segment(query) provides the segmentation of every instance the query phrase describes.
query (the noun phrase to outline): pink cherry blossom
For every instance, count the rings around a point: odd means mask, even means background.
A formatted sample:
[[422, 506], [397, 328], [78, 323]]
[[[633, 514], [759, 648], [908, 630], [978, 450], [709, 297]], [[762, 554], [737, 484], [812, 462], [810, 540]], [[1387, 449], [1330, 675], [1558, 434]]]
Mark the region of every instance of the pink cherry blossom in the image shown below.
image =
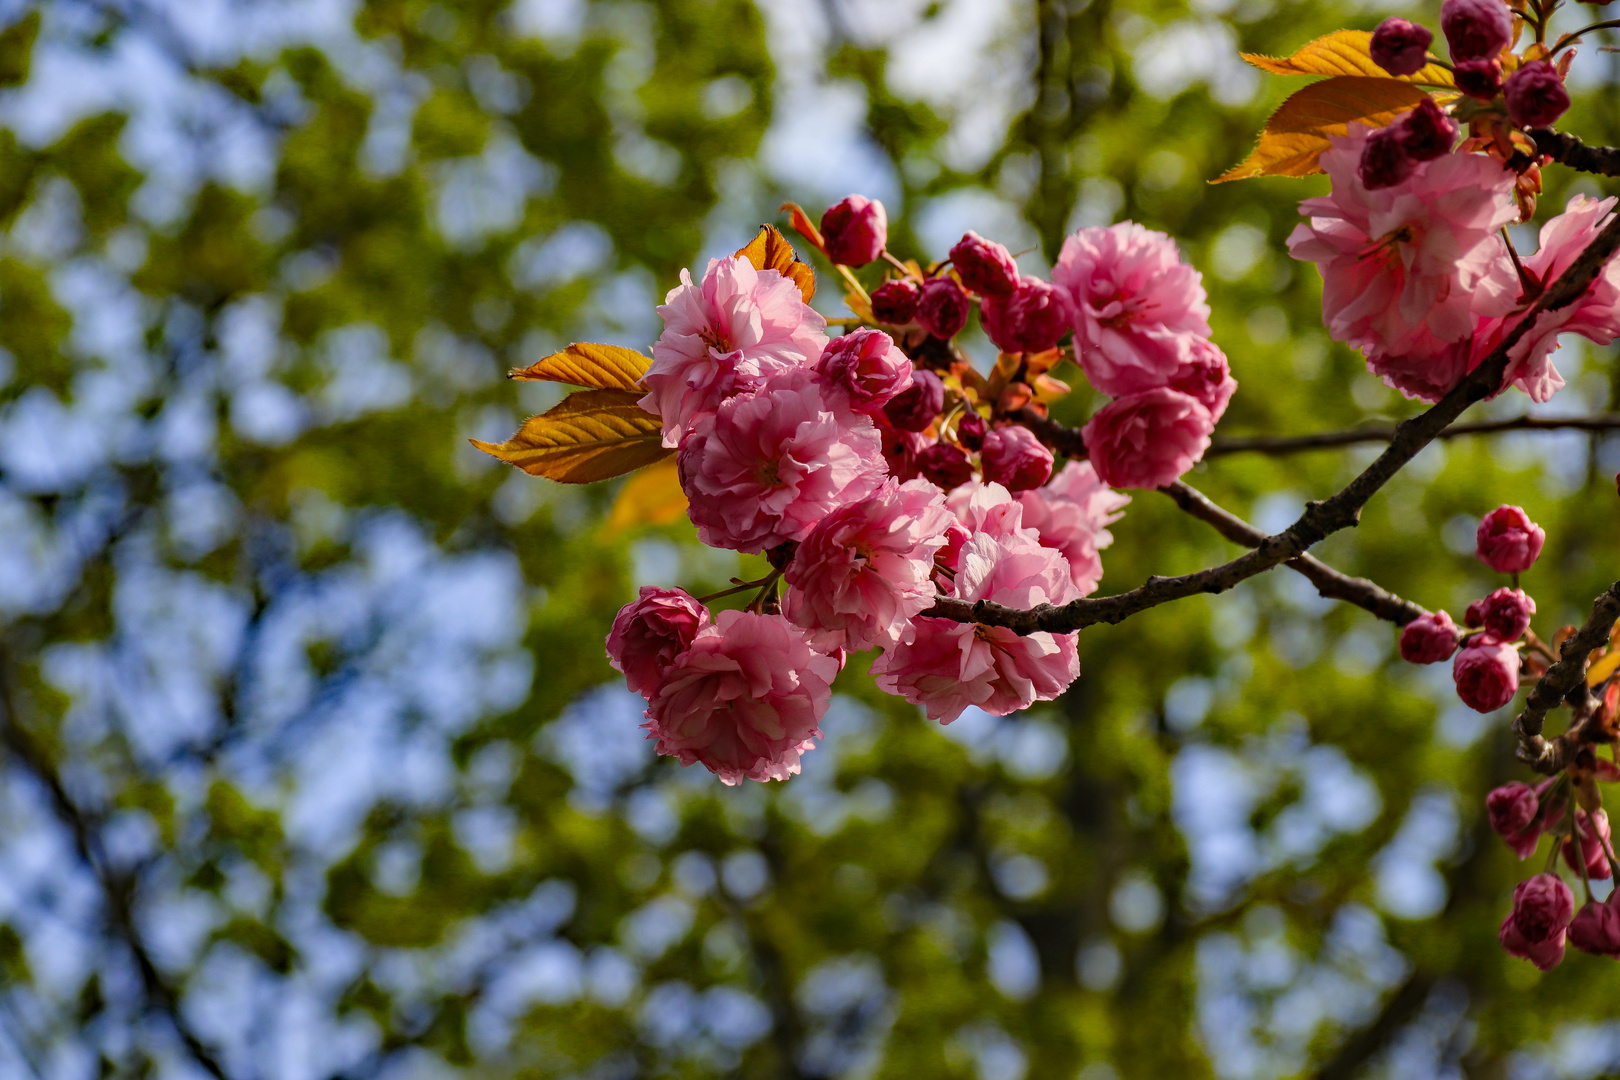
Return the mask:
[[1096, 590], [1103, 572], [1099, 550], [1109, 546], [1114, 539], [1106, 527], [1121, 517], [1130, 497], [1114, 490], [1099, 479], [1091, 463], [1070, 461], [1046, 486], [1019, 493], [1016, 497], [1021, 507], [1023, 526], [1036, 530], [1041, 544], [1061, 552], [1069, 565], [1072, 579], [1079, 596], [1088, 595]]
[[1501, 641], [1508, 642], [1514, 641], [1526, 632], [1536, 611], [1535, 600], [1521, 590], [1503, 587], [1493, 591], [1480, 602], [1481, 622], [1487, 632]]
[[1563, 958], [1566, 932], [1573, 913], [1573, 895], [1567, 885], [1554, 874], [1542, 873], [1517, 885], [1514, 890], [1513, 909], [1500, 928], [1499, 941], [1510, 955], [1531, 961], [1543, 971], [1556, 967]]
[[981, 455], [982, 470], [986, 481], [998, 483], [1015, 492], [1033, 489], [1045, 483], [1051, 474], [1054, 463], [1053, 455], [1028, 428], [1014, 424], [988, 431], [983, 441]]
[[664, 682], [649, 708], [644, 726], [660, 754], [678, 757], [684, 766], [699, 762], [730, 786], [746, 780], [782, 780], [799, 772], [799, 758], [821, 734], [818, 724], [830, 703], [831, 685], [839, 670], [839, 661], [812, 648], [808, 634], [782, 617], [731, 610], [721, 612], [715, 623], [700, 632], [666, 672]]
[[813, 632], [817, 645], [855, 650], [892, 645], [908, 632], [910, 619], [933, 604], [937, 591], [932, 579], [936, 551], [945, 543], [945, 529], [954, 521], [939, 490], [924, 479], [900, 484], [890, 479], [873, 497], [841, 507], [824, 517], [802, 542], [784, 575], [788, 588], [783, 598], [783, 612], [791, 621]]
[[606, 647], [612, 667], [624, 674], [629, 688], [650, 697], [657, 693], [664, 670], [710, 622], [709, 610], [683, 590], [646, 586], [641, 588], [638, 599], [620, 609], [607, 639]]
[[[973, 534], [986, 534], [997, 537], [1006, 537], [1018, 534], [1024, 530], [1023, 507], [1000, 483], [972, 481], [959, 487], [947, 496], [946, 505], [963, 525]], [[1038, 534], [1032, 534], [1038, 541]]]
[[1096, 413], [1081, 431], [1092, 462], [1099, 476], [1113, 488], [1155, 488], [1175, 481], [1199, 460], [1209, 445], [1214, 423], [1208, 409], [1188, 394], [1162, 387], [1120, 398]]
[[722, 401], [738, 393], [756, 390], [775, 373], [813, 365], [827, 343], [825, 319], [805, 302], [797, 284], [774, 270], [757, 270], [745, 257], [711, 260], [701, 283], [693, 284], [689, 271], [681, 271], [682, 284], [669, 292], [658, 311], [666, 326], [653, 347], [653, 362], [643, 379], [649, 391], [639, 404], [663, 421], [664, 446], [676, 447], [698, 418], [713, 412]]
[[1491, 826], [1521, 860], [1534, 853], [1540, 834], [1563, 818], [1564, 806], [1561, 801], [1554, 805], [1543, 806], [1541, 801], [1554, 781], [1550, 779], [1535, 788], [1516, 782], [1496, 788], [1487, 796], [1486, 805]]
[[1009, 295], [985, 295], [980, 305], [981, 321], [987, 335], [1002, 352], [1041, 352], [1052, 348], [1068, 334], [1073, 321], [1073, 304], [1065, 290], [1033, 276], [1023, 276]]
[[1501, 573], [1518, 573], [1528, 570], [1537, 560], [1545, 543], [1545, 531], [1528, 517], [1523, 509], [1515, 505], [1502, 505], [1485, 515], [1476, 530], [1476, 556], [1494, 571]]
[[703, 418], [687, 438], [677, 460], [680, 481], [689, 501], [689, 514], [703, 543], [754, 554], [783, 542], [802, 540], [821, 518], [839, 506], [867, 497], [880, 486], [887, 470], [879, 434], [871, 419], [829, 402], [811, 372], [803, 370], [788, 373], [754, 393], [727, 399], [713, 415]]
[[1397, 356], [1419, 344], [1432, 353], [1435, 345], [1472, 339], [1480, 319], [1507, 314], [1518, 298], [1518, 280], [1498, 230], [1518, 217], [1512, 195], [1514, 176], [1491, 157], [1453, 152], [1417, 165], [1409, 179], [1394, 186], [1370, 192], [1356, 174], [1369, 131], [1353, 124], [1349, 136], [1334, 137], [1319, 161], [1333, 181], [1330, 195], [1302, 202], [1301, 211], [1311, 220], [1297, 227], [1288, 242], [1294, 258], [1317, 263], [1324, 279], [1324, 318], [1332, 337], [1356, 347]]
[[1169, 387], [1195, 397], [1210, 413], [1212, 422], [1219, 422], [1239, 384], [1231, 376], [1229, 364], [1222, 350], [1208, 339], [1194, 338], [1187, 361], [1168, 382]]
[[1606, 851], [1611, 842], [1610, 825], [1605, 811], [1599, 807], [1589, 815], [1584, 809], [1577, 807], [1574, 814], [1574, 826], [1581, 836], [1579, 852], [1573, 836], [1565, 839], [1562, 846], [1562, 854], [1567, 864], [1578, 873], [1584, 861], [1586, 877], [1597, 880], [1609, 879], [1612, 871]]
[[1404, 626], [1399, 638], [1399, 646], [1401, 657], [1411, 663], [1430, 664], [1450, 659], [1456, 651], [1458, 643], [1458, 631], [1448, 612], [1442, 610], [1416, 618]]
[[1115, 398], [1166, 384], [1186, 361], [1193, 337], [1209, 337], [1209, 306], [1199, 273], [1182, 262], [1174, 241], [1164, 234], [1127, 222], [1104, 228], [1085, 228], [1065, 240], [1052, 280], [1075, 300], [1075, 339], [1080, 364], [1093, 387]]
[[858, 329], [832, 340], [821, 355], [816, 368], [828, 385], [836, 387], [845, 394], [850, 408], [860, 412], [872, 413], [880, 411], [888, 401], [912, 385], [912, 363], [886, 333], [872, 329]]
[[1496, 640], [1488, 635], [1482, 635], [1471, 640], [1469, 644], [1458, 652], [1453, 661], [1453, 677], [1457, 692], [1463, 703], [1478, 712], [1486, 713], [1502, 707], [1512, 700], [1518, 688], [1521, 656], [1514, 647]]
[[1613, 903], [1620, 895], [1620, 891], [1615, 891], [1603, 902], [1589, 901], [1574, 918], [1567, 931], [1568, 943], [1588, 953], [1613, 959], [1620, 959], [1620, 908]]
[[[871, 667], [880, 688], [925, 708], [930, 719], [951, 723], [970, 705], [994, 715], [1004, 715], [1059, 696], [1079, 674], [1076, 635], [1039, 632], [1021, 637], [1004, 628], [962, 623], [924, 616], [913, 620], [913, 638], [885, 652]], [[1040, 546], [1032, 531], [1021, 530], [1002, 537], [981, 532], [967, 542], [961, 552], [953, 592], [959, 598], [971, 601], [986, 599], [1024, 609], [1042, 603], [1063, 603], [1077, 596], [1065, 559], [1054, 550]]]

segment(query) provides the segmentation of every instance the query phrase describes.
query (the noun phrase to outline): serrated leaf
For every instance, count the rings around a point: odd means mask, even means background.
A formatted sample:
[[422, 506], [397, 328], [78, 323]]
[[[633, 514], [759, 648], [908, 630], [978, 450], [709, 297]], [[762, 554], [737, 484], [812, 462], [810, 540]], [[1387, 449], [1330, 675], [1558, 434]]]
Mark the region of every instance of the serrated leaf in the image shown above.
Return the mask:
[[675, 454], [662, 444], [660, 419], [637, 406], [640, 392], [617, 389], [594, 389], [575, 392], [544, 414], [529, 419], [511, 439], [499, 445], [470, 439], [474, 446], [529, 473], [565, 483], [587, 483], [616, 477]]
[[798, 260], [796, 252], [788, 241], [774, 226], [765, 225], [750, 243], [736, 252], [734, 256], [747, 258], [757, 269], [777, 271], [797, 284], [805, 301], [809, 301], [815, 293], [815, 282], [813, 268]]
[[688, 502], [679, 480], [676, 462], [672, 457], [658, 462], [632, 475], [619, 494], [604, 526], [604, 536], [610, 538], [634, 527], [666, 525], [685, 516]]
[[1413, 109], [1429, 96], [1417, 86], [1389, 78], [1333, 77], [1310, 85], [1289, 97], [1269, 119], [1250, 157], [1210, 183], [1262, 176], [1302, 177], [1322, 172], [1317, 160], [1329, 146], [1329, 137], [1346, 134], [1350, 123], [1359, 122], [1371, 127], [1384, 127], [1400, 114]]
[[1313, 40], [1289, 57], [1279, 58], [1255, 54], [1239, 53], [1243, 59], [1261, 70], [1281, 75], [1364, 76], [1420, 84], [1455, 86], [1451, 72], [1435, 63], [1430, 63], [1410, 76], [1392, 76], [1373, 61], [1370, 55], [1371, 34], [1365, 31], [1341, 30]]
[[631, 349], [605, 344], [575, 343], [561, 351], [546, 357], [526, 369], [513, 369], [507, 377], [518, 380], [561, 382], [584, 387], [602, 389], [637, 390], [639, 382], [651, 363], [651, 359]]
[[1589, 687], [1596, 687], [1616, 671], [1620, 666], [1620, 652], [1612, 652], [1592, 664], [1587, 673], [1587, 683]]

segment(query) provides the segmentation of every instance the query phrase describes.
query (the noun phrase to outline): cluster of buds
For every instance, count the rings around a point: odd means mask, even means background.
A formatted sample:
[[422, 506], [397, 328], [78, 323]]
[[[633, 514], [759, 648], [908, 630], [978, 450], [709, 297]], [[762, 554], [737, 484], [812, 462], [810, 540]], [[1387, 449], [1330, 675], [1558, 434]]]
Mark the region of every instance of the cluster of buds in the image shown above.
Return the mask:
[[[1476, 556], [1493, 571], [1512, 575], [1515, 586], [1499, 588], [1467, 607], [1464, 630], [1460, 631], [1447, 611], [1441, 610], [1406, 623], [1399, 640], [1402, 658], [1417, 665], [1453, 660], [1453, 678], [1460, 700], [1478, 712], [1491, 712], [1508, 704], [1516, 694], [1523, 668], [1539, 674], [1552, 655], [1530, 631], [1531, 618], [1537, 610], [1533, 598], [1517, 587], [1518, 575], [1533, 566], [1545, 543], [1545, 532], [1519, 506], [1503, 505], [1484, 516], [1476, 532]], [[1521, 649], [1532, 650], [1528, 657], [1521, 654]]]

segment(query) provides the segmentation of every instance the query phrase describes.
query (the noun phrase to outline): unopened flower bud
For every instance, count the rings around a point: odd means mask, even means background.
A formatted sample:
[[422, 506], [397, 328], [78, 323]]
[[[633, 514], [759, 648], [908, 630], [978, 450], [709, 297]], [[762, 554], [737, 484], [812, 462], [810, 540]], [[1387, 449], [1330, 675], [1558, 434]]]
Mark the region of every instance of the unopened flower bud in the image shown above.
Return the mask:
[[1480, 601], [1482, 624], [1488, 633], [1505, 643], [1515, 641], [1529, 628], [1531, 617], [1536, 612], [1536, 605], [1532, 598], [1519, 589], [1499, 588]]
[[1605, 811], [1600, 808], [1588, 815], [1584, 809], [1576, 808], [1574, 818], [1574, 827], [1581, 837], [1579, 853], [1573, 835], [1565, 840], [1562, 846], [1563, 858], [1572, 869], [1579, 873], [1584, 860], [1586, 877], [1593, 879], [1608, 879], [1612, 872], [1605, 848], [1611, 839], [1610, 827]]
[[1494, 58], [1510, 44], [1512, 36], [1512, 14], [1504, 0], [1445, 0], [1441, 9], [1440, 22], [1454, 62]]
[[1431, 664], [1450, 659], [1456, 651], [1458, 642], [1458, 631], [1448, 612], [1441, 610], [1431, 614], [1422, 616], [1406, 624], [1400, 635], [1399, 644], [1401, 657], [1409, 662], [1419, 664]]
[[827, 383], [842, 390], [854, 410], [865, 413], [876, 411], [911, 385], [911, 362], [888, 335], [879, 330], [863, 328], [833, 339], [824, 350], [816, 368]]
[[957, 439], [961, 446], [970, 451], [977, 451], [981, 449], [987, 430], [986, 420], [977, 412], [969, 409], [962, 417], [957, 426]]
[[662, 682], [664, 672], [678, 655], [686, 650], [698, 633], [710, 624], [709, 611], [684, 590], [647, 586], [640, 588], [639, 599], [622, 607], [616, 617], [605, 645], [611, 665], [623, 674], [630, 689], [650, 698], [655, 696]]
[[1474, 98], [1489, 101], [1494, 99], [1502, 88], [1501, 66], [1495, 59], [1477, 59], [1457, 62], [1454, 66], [1454, 81], [1459, 91]]
[[1510, 955], [1529, 960], [1543, 971], [1556, 967], [1563, 957], [1566, 933], [1574, 910], [1573, 895], [1567, 885], [1554, 874], [1544, 873], [1518, 884], [1514, 889], [1513, 909], [1499, 930], [1499, 941]]
[[1229, 363], [1222, 350], [1207, 338], [1195, 337], [1192, 342], [1188, 358], [1167, 383], [1169, 388], [1183, 392], [1203, 404], [1210, 414], [1212, 423], [1220, 421], [1237, 387], [1237, 382], [1231, 376]]
[[971, 479], [973, 470], [967, 455], [960, 447], [942, 441], [930, 446], [917, 455], [917, 464], [922, 476], [947, 493]]
[[970, 305], [966, 293], [949, 277], [930, 278], [922, 287], [915, 318], [928, 333], [937, 338], [948, 339], [960, 332], [966, 322]]
[[1436, 159], [1450, 152], [1460, 128], [1430, 97], [1400, 119], [1394, 127], [1399, 131], [1402, 145], [1410, 156], [1420, 162]]
[[1019, 425], [1010, 425], [990, 431], [985, 436], [981, 456], [982, 471], [985, 481], [999, 483], [1012, 492], [1031, 490], [1044, 484], [1050, 477], [1054, 462], [1053, 454], [1026, 428]]
[[1364, 143], [1357, 174], [1366, 189], [1375, 190], [1396, 186], [1409, 178], [1416, 169], [1418, 162], [1406, 149], [1400, 131], [1394, 127], [1385, 127], [1370, 134]]
[[1545, 60], [1536, 60], [1522, 66], [1505, 81], [1503, 92], [1509, 116], [1517, 124], [1526, 128], [1544, 127], [1552, 124], [1570, 108], [1570, 97], [1557, 70]]
[[1471, 602], [1465, 612], [1465, 625], [1470, 628], [1475, 629], [1484, 627], [1484, 600]]
[[[1567, 931], [1567, 939], [1569, 944], [1587, 953], [1612, 959], [1620, 959], [1620, 909], [1609, 902], [1589, 901], [1574, 918]], [[1610, 900], [1614, 899], [1617, 893], [1610, 893]]]
[[882, 451], [890, 475], [902, 482], [918, 478], [920, 474], [917, 464], [917, 456], [933, 442], [929, 438], [917, 432], [898, 429], [889, 423], [886, 415], [879, 413], [874, 417], [882, 442]]
[[920, 432], [926, 429], [941, 412], [944, 402], [944, 387], [940, 378], [928, 370], [919, 370], [912, 371], [910, 387], [888, 401], [883, 410], [890, 424], [903, 431]]
[[1485, 634], [1474, 639], [1456, 654], [1453, 664], [1453, 676], [1459, 698], [1476, 712], [1486, 713], [1502, 707], [1512, 700], [1518, 688], [1521, 656], [1513, 646], [1499, 642]]
[[1503, 505], [1487, 514], [1478, 527], [1476, 534], [1477, 557], [1493, 570], [1502, 573], [1519, 573], [1527, 570], [1534, 564], [1542, 550], [1545, 540], [1545, 531], [1528, 518], [1524, 510], [1518, 506]]
[[921, 291], [915, 283], [906, 279], [896, 279], [885, 282], [871, 293], [872, 311], [877, 320], [890, 325], [900, 326], [911, 322], [916, 316]]
[[981, 303], [981, 318], [987, 335], [1001, 351], [1011, 353], [1038, 353], [1052, 348], [1070, 331], [1073, 320], [1073, 302], [1066, 291], [1038, 278], [1026, 276], [1021, 278], [1016, 288], [1008, 296], [986, 296]]
[[1370, 44], [1370, 55], [1374, 62], [1395, 77], [1414, 74], [1427, 63], [1427, 50], [1433, 39], [1432, 32], [1425, 27], [1400, 18], [1391, 17], [1380, 24], [1373, 34]]
[[984, 239], [974, 232], [969, 230], [949, 252], [950, 259], [964, 285], [982, 296], [1007, 296], [1018, 286], [1020, 277], [1017, 265], [1008, 249], [1001, 244]]
[[1521, 782], [1512, 782], [1492, 790], [1486, 797], [1487, 812], [1492, 829], [1505, 838], [1515, 837], [1522, 833], [1534, 820], [1539, 809], [1539, 799], [1535, 789]]
[[827, 210], [821, 218], [820, 227], [829, 259], [835, 263], [855, 267], [863, 266], [878, 258], [886, 244], [887, 234], [886, 211], [881, 203], [859, 195], [851, 195]]

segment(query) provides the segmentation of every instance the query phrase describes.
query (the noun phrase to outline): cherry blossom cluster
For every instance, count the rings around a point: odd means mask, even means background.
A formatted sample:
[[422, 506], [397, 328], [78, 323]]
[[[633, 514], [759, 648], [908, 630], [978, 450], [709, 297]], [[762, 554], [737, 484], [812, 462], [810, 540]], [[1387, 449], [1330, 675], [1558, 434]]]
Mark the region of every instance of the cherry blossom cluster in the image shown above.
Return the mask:
[[[887, 251], [887, 218], [881, 204], [854, 194], [826, 211], [818, 229], [801, 227], [850, 286], [855, 318], [835, 337], [791, 276], [739, 256], [712, 260], [699, 281], [686, 271], [658, 311], [664, 320], [640, 405], [658, 417], [700, 540], [714, 547], [767, 556], [770, 575], [700, 600], [679, 589], [648, 588], [620, 611], [607, 643], [610, 660], [647, 702], [645, 727], [660, 753], [705, 766], [725, 781], [786, 779], [818, 737], [834, 679], [850, 652], [878, 650], [871, 667], [878, 686], [948, 724], [971, 706], [1000, 716], [1059, 696], [1080, 673], [1076, 634], [1027, 633], [926, 615], [940, 597], [1026, 608], [1067, 602], [1097, 589], [1111, 525], [1129, 499], [1115, 488], [1160, 486], [1176, 479], [1201, 457], [1237, 385], [1220, 350], [1210, 340], [1206, 291], [1168, 237], [1133, 224], [1084, 229], [1066, 240], [1050, 281], [1021, 273], [1009, 249], [969, 231], [938, 266], [903, 263]], [[1070, 389], [1048, 372], [1071, 358], [1096, 389], [1112, 397], [1082, 431], [1090, 459], [1063, 465], [1021, 420]], [[974, 313], [1000, 355], [991, 376], [975, 368], [957, 341]], [[868, 294], [851, 271], [881, 260], [894, 271]], [[710, 599], [754, 591], [746, 610], [709, 611]]]
[[[1409, 398], [1435, 403], [1497, 348], [1550, 283], [1563, 273], [1609, 219], [1616, 200], [1577, 195], [1542, 228], [1535, 254], [1515, 252], [1504, 227], [1533, 214], [1543, 162], [1525, 129], [1549, 124], [1569, 106], [1562, 79], [1574, 50], [1565, 51], [1554, 66], [1546, 46], [1534, 43], [1521, 58], [1505, 52], [1512, 40], [1513, 14], [1502, 0], [1446, 0], [1440, 15], [1461, 97], [1444, 109], [1431, 98], [1376, 131], [1355, 123], [1319, 160], [1332, 182], [1331, 194], [1302, 203], [1303, 223], [1288, 240], [1293, 257], [1318, 264], [1324, 281], [1323, 318], [1332, 337], [1362, 351], [1372, 372]], [[1620, 263], [1611, 262], [1575, 304], [1536, 314], [1533, 327], [1512, 346], [1505, 382], [1544, 403], [1565, 384], [1551, 360], [1561, 333], [1575, 333], [1603, 346], [1620, 336]], [[1430, 31], [1394, 17], [1381, 25], [1370, 43], [1373, 59], [1394, 75], [1413, 75], [1429, 62]], [[1462, 123], [1472, 134], [1458, 143]]]

